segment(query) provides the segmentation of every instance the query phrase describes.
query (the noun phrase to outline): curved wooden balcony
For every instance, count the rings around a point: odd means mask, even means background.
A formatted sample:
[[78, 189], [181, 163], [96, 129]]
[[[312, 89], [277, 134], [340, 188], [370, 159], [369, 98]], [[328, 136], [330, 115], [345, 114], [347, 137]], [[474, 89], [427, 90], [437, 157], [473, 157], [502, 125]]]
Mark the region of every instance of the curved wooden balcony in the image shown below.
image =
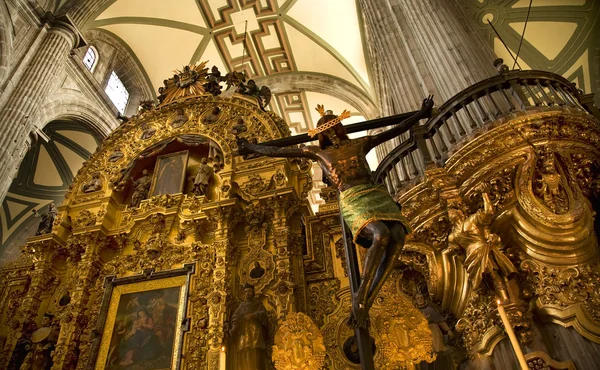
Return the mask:
[[395, 194], [397, 190], [407, 183], [413, 181], [423, 174], [425, 168], [432, 165], [443, 166], [457, 145], [463, 143], [478, 130], [492, 123], [506, 118], [507, 120], [531, 111], [550, 110], [559, 108], [592, 114], [600, 119], [598, 109], [593, 106], [592, 95], [585, 95], [570, 82], [561, 76], [545, 71], [530, 70], [507, 72], [482, 81], [462, 91], [446, 102], [426, 121], [408, 128], [403, 140], [384, 157], [373, 175], [375, 180], [385, 184], [391, 194]]

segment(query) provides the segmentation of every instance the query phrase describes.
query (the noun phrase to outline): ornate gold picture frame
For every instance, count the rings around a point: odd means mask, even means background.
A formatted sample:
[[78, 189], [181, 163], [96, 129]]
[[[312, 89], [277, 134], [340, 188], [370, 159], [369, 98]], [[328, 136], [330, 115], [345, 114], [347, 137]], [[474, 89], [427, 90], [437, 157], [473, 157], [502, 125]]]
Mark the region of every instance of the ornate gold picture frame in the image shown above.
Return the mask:
[[187, 308], [190, 280], [195, 270], [195, 264], [185, 264], [184, 268], [157, 272], [149, 269], [140, 275], [118, 278], [110, 276], [105, 279], [105, 291], [96, 330], [101, 335], [93, 342], [91, 360], [87, 367], [90, 370], [120, 370], [125, 369], [148, 370], [163, 370], [180, 368], [184, 332], [188, 330]]
[[150, 197], [163, 194], [173, 194], [182, 193], [184, 185], [189, 152], [186, 150], [159, 156], [158, 155], [155, 167], [150, 192]]

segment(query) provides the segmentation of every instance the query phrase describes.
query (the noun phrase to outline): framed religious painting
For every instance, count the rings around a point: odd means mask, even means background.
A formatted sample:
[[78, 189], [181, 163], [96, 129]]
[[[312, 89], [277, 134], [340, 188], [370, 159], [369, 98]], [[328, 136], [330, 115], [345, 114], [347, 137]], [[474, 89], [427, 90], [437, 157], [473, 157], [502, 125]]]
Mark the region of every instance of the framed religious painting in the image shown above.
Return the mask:
[[104, 295], [96, 330], [101, 335], [93, 343], [91, 361], [86, 368], [98, 370], [156, 370], [179, 369], [183, 343], [183, 335], [187, 328], [187, 307], [190, 279], [195, 269], [195, 264], [186, 264], [183, 268], [158, 272], [146, 271], [141, 275], [118, 278], [111, 276], [106, 278]]
[[187, 150], [158, 156], [155, 167], [150, 192], [150, 197], [165, 194], [173, 194], [182, 193], [184, 184], [189, 152]]

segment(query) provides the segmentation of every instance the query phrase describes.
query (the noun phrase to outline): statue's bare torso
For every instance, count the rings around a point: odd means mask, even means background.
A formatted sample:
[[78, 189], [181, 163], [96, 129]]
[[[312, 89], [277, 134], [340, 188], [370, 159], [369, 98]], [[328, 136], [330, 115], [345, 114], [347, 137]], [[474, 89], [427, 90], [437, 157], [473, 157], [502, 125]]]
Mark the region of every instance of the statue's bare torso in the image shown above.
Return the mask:
[[343, 191], [357, 185], [372, 183], [371, 174], [371, 170], [366, 160], [366, 155], [371, 148], [370, 137], [361, 138], [346, 141], [341, 145], [322, 149], [316, 146], [310, 146], [306, 148], [313, 152], [326, 177], [330, 180], [332, 185]]

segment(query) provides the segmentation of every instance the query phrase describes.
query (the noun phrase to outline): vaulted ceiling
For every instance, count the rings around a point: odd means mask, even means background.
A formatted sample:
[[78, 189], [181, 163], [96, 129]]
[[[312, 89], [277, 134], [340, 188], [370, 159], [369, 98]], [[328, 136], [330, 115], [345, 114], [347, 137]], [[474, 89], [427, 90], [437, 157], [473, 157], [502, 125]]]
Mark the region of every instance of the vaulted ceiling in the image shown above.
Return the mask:
[[[297, 81], [306, 76], [313, 78], [325, 78], [332, 83], [342, 82], [349, 88], [356, 89], [374, 106], [375, 96], [371, 84], [369, 64], [362, 32], [362, 22], [355, 0], [117, 0], [108, 3], [85, 27], [106, 32], [122, 42], [132, 53], [146, 75], [147, 81], [155, 92], [163, 84], [163, 80], [171, 76], [173, 69], [192, 63], [208, 60], [208, 66], [216, 65], [221, 72], [242, 71], [259, 83], [268, 75]], [[320, 116], [314, 108], [320, 103], [337, 113], [347, 109], [353, 114], [344, 124], [364, 121], [366, 108], [341, 99], [339, 95], [290, 87], [276, 92], [269, 107], [287, 121], [293, 134], [303, 133], [314, 127]], [[319, 203], [318, 195], [320, 182], [316, 182], [315, 189], [310, 195], [312, 204]], [[315, 176], [320, 179], [320, 170], [316, 165]], [[375, 166], [375, 156], [373, 152], [370, 157]]]
[[32, 209], [45, 210], [47, 205], [52, 202], [60, 204], [73, 178], [83, 164], [97, 148], [99, 141], [95, 135], [81, 124], [77, 122], [55, 121], [45, 127], [44, 131], [50, 141], [45, 141], [40, 138], [23, 159], [17, 176], [14, 180], [0, 208], [0, 261], [6, 261], [16, 259], [20, 253], [19, 247], [24, 243], [25, 239], [34, 235], [40, 219], [33, 216]]
[[[600, 83], [600, 1], [596, 0], [533, 0], [519, 55], [517, 68], [526, 69], [538, 69], [550, 71], [561, 75], [574, 82], [587, 93], [599, 91]], [[516, 56], [527, 17], [530, 0], [464, 0], [463, 5], [467, 13], [482, 30], [497, 55], [503, 58], [508, 66], [512, 67], [514, 63], [511, 55]], [[497, 32], [489, 25], [488, 20], [492, 23]], [[506, 48], [501, 40], [506, 44]]]
[[[123, 42], [134, 54], [155, 91], [162, 85], [162, 81], [171, 75], [173, 70], [187, 64], [208, 60], [209, 66], [216, 65], [222, 71], [245, 71], [247, 76], [258, 80], [262, 77], [273, 75], [321, 75], [346, 82], [361, 90], [374, 101], [368, 62], [364, 48], [361, 21], [355, 0], [169, 0], [115, 0], [102, 8], [86, 27], [107, 32]], [[361, 109], [330, 95], [291, 89], [276, 96], [271, 107], [289, 122], [294, 132], [304, 132], [318, 121], [318, 113], [310, 108], [320, 103], [337, 112], [349, 107], [354, 113], [354, 122], [362, 119]]]

